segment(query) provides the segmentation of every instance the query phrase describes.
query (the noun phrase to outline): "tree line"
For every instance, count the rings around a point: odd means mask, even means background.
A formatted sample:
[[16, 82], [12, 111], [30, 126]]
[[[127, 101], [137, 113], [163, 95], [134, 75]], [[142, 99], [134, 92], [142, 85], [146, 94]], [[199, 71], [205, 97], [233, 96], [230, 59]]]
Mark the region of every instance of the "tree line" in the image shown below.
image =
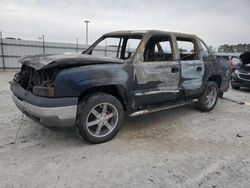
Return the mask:
[[249, 51], [250, 51], [250, 44], [238, 44], [234, 45], [224, 44], [220, 46], [219, 45], [218, 52], [231, 53], [243, 53]]

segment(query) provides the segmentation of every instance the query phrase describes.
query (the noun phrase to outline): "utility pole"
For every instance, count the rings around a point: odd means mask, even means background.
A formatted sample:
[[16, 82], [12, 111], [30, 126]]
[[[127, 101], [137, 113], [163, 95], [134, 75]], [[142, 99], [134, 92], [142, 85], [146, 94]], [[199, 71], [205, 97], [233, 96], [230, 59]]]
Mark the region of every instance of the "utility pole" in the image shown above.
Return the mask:
[[0, 30], [0, 35], [1, 49], [2, 59], [3, 67], [4, 72], [5, 70], [5, 62], [4, 53], [3, 44], [2, 33]]
[[44, 35], [41, 35], [43, 36], [38, 38], [38, 39], [42, 39], [42, 42], [43, 54], [45, 54], [45, 44]]
[[84, 21], [86, 25], [86, 45], [88, 45], [88, 24], [91, 22], [87, 20]]

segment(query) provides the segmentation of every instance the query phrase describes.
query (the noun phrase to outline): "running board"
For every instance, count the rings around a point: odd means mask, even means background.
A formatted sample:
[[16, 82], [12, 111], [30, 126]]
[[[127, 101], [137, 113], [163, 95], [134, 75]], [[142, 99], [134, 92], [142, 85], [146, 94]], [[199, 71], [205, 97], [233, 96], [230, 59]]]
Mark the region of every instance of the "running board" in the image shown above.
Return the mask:
[[155, 112], [164, 110], [173, 108], [182, 106], [186, 105], [191, 104], [198, 101], [197, 99], [192, 99], [194, 100], [189, 100], [184, 102], [178, 103], [174, 105], [170, 105], [158, 107], [145, 109], [146, 110], [137, 111], [129, 115], [131, 117], [133, 117], [141, 115]]

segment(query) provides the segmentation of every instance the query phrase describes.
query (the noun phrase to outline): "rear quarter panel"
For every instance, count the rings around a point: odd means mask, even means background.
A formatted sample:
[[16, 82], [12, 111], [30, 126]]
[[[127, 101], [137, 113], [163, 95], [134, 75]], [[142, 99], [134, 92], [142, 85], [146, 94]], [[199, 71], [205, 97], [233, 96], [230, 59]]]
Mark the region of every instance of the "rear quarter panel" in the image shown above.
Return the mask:
[[231, 78], [230, 71], [230, 64], [229, 60], [228, 60], [225, 58], [221, 57], [217, 57], [219, 66], [220, 74], [222, 81], [221, 79], [221, 84], [220, 91], [223, 92], [227, 91], [229, 87], [229, 83]]
[[214, 55], [210, 55], [206, 57], [204, 57], [205, 66], [205, 70], [204, 83], [206, 83], [211, 77], [218, 76], [221, 78], [220, 92], [224, 92], [228, 90], [229, 82], [230, 82], [230, 78], [229, 63], [227, 59], [221, 57], [217, 57]]

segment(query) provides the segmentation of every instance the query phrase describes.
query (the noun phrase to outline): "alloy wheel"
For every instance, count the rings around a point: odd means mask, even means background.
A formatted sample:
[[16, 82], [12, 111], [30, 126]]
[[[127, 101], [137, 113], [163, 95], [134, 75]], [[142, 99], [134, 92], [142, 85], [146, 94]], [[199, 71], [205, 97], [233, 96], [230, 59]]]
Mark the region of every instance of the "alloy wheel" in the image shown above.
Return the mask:
[[209, 87], [207, 91], [206, 100], [206, 106], [209, 108], [211, 108], [214, 104], [216, 101], [217, 95], [217, 91], [215, 87]]
[[113, 131], [116, 126], [118, 122], [118, 111], [115, 106], [109, 103], [101, 103], [92, 108], [88, 114], [86, 120], [86, 124], [87, 130], [92, 136], [99, 137], [103, 137], [109, 134]]

